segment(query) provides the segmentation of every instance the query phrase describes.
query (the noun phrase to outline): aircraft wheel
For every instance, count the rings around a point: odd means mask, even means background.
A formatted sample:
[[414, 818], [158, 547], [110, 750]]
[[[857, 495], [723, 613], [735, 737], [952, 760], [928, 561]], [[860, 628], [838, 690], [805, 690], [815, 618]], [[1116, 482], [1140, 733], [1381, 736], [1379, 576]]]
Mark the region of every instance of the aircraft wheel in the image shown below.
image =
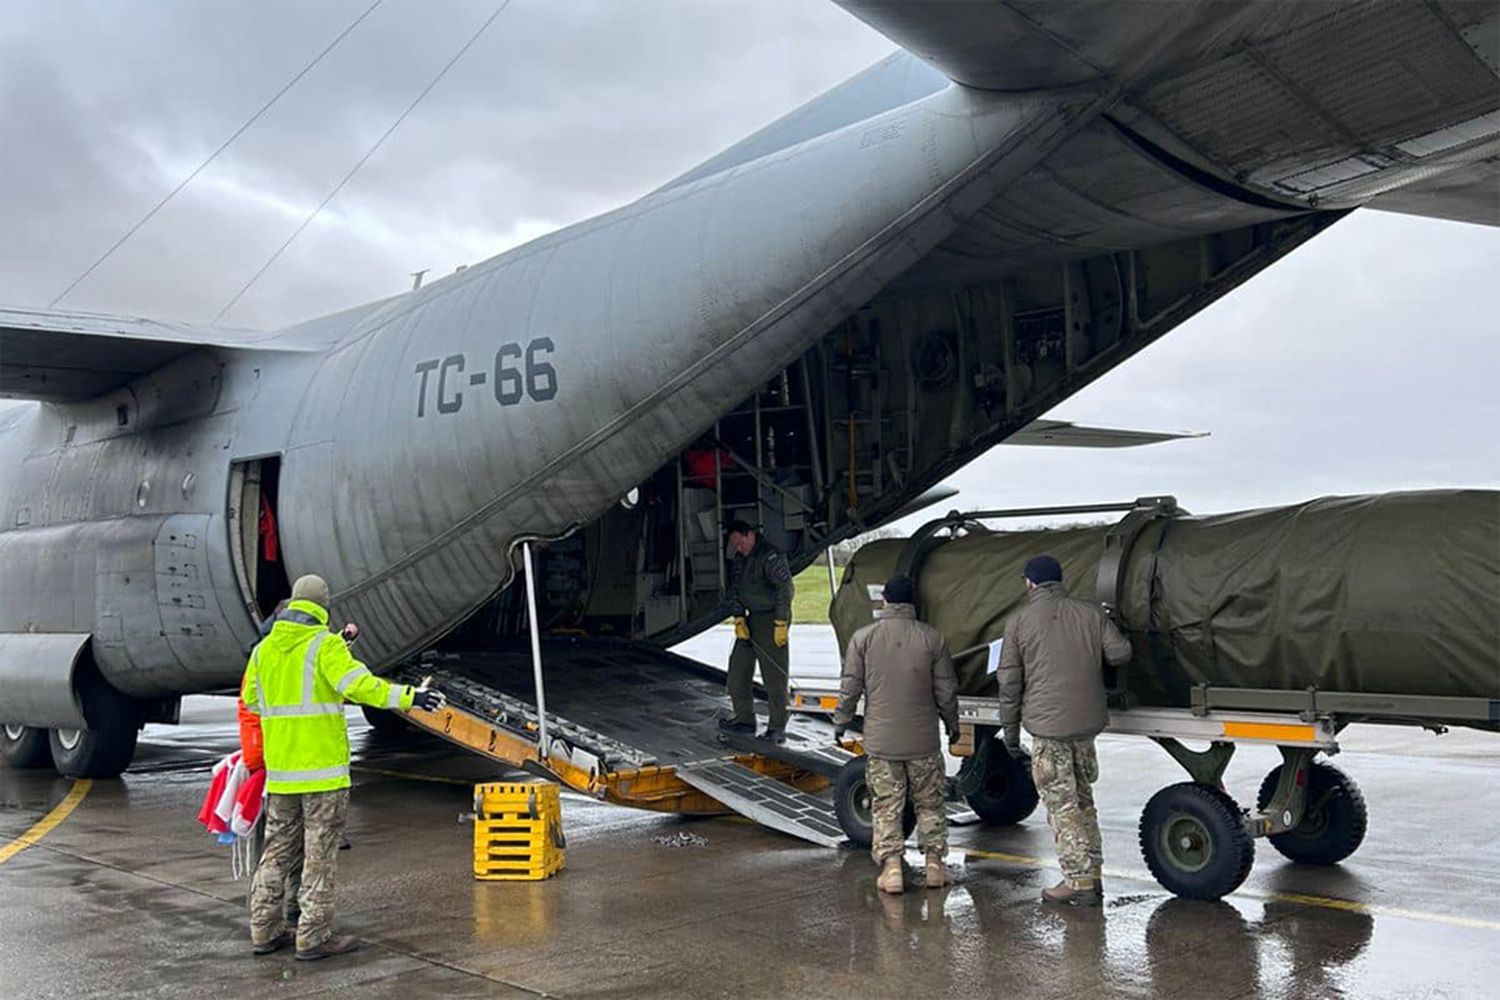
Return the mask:
[[410, 738], [414, 733], [414, 727], [404, 719], [403, 712], [375, 708], [368, 706], [360, 706], [364, 717], [379, 738], [393, 740]]
[[984, 760], [977, 762], [982, 768], [979, 787], [964, 797], [968, 804], [986, 825], [1007, 826], [1019, 823], [1031, 815], [1038, 805], [1039, 797], [1031, 772], [1031, 757], [1023, 751], [1012, 755], [998, 739], [993, 739], [984, 752]]
[[[1367, 830], [1368, 818], [1367, 806], [1360, 790], [1351, 778], [1335, 767], [1314, 761], [1308, 770], [1307, 803], [1301, 822], [1291, 830], [1268, 837], [1273, 847], [1293, 862], [1317, 865], [1337, 864], [1354, 853], [1361, 844]], [[1262, 810], [1268, 805], [1276, 789], [1282, 768], [1278, 766], [1263, 779], [1257, 798], [1257, 807]]]
[[50, 767], [52, 763], [48, 741], [48, 730], [10, 724], [5, 724], [0, 730], [0, 764], [13, 769], [28, 769]]
[[[868, 848], [873, 840], [872, 799], [866, 779], [868, 757], [861, 755], [846, 763], [834, 783], [834, 804], [836, 816], [845, 835], [856, 847]], [[915, 828], [916, 818], [914, 810], [908, 800], [903, 813], [903, 835], [908, 838]]]
[[50, 731], [49, 742], [53, 762], [60, 775], [71, 778], [98, 778], [117, 777], [129, 767], [134, 754], [140, 727], [140, 714], [134, 702], [96, 677], [81, 679], [79, 693], [85, 717], [89, 723], [89, 729], [56, 729]]
[[1218, 899], [1240, 886], [1248, 875], [1254, 858], [1254, 844], [1237, 803], [1221, 790], [1189, 781], [1161, 789], [1148, 801], [1140, 820], [1139, 843], [1145, 860], [1153, 875], [1167, 890], [1189, 899]]

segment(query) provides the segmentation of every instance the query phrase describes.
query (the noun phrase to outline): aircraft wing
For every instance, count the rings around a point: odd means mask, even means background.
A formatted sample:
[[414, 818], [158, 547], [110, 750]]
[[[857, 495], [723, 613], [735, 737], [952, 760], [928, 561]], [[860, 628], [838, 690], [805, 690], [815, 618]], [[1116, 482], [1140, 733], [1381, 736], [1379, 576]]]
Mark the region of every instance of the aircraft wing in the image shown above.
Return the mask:
[[266, 338], [266, 333], [187, 325], [130, 317], [77, 312], [0, 308], [0, 398], [41, 400], [58, 402], [88, 399], [117, 388], [192, 351], [204, 347], [249, 347]]
[[[1005, 205], [1003, 215], [1033, 233], [1079, 235], [1091, 200], [1128, 217], [1145, 180], [1111, 173], [1113, 148], [1121, 136], [1192, 182], [1246, 203], [1302, 211], [1363, 206], [1493, 225], [1500, 223], [1500, 7], [1491, 0], [1443, 0], [1387, 4], [1342, 0], [1297, 4], [1279, 0], [1118, 2], [1114, 0], [835, 0], [843, 7], [952, 80], [971, 87], [1018, 94], [1080, 90], [1102, 94], [1108, 106], [1103, 117], [1122, 134], [1085, 136], [1059, 151], [1047, 168], [1064, 195]], [[1149, 245], [1175, 236], [1125, 218], [1119, 234], [1098, 234], [1114, 246]]]
[[1206, 437], [1208, 432], [1157, 432], [1084, 426], [1064, 421], [1038, 419], [1027, 425], [1005, 439], [1001, 444], [1014, 445], [1095, 448], [1120, 448], [1133, 447], [1171, 440]]
[[1379, 210], [1500, 227], [1500, 154], [1378, 196], [1369, 204]]

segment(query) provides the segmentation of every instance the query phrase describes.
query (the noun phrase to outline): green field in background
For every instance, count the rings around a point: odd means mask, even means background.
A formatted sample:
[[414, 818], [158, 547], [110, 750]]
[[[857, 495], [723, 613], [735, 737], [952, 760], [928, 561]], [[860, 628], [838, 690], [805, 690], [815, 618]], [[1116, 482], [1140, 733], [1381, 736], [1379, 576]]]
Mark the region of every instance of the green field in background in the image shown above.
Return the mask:
[[829, 621], [828, 610], [831, 599], [826, 566], [815, 564], [806, 568], [795, 577], [795, 593], [793, 605], [793, 620], [798, 624], [825, 623]]

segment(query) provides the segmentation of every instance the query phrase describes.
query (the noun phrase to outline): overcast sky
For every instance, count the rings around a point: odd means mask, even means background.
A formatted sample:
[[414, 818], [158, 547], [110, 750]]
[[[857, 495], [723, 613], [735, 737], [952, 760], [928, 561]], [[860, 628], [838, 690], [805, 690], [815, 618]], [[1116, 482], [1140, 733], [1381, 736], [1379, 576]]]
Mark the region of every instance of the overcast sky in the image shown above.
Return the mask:
[[[1051, 417], [1118, 426], [1212, 431], [1210, 438], [1113, 453], [1000, 447], [954, 477], [965, 507], [1092, 501], [1171, 491], [1191, 510], [1215, 511], [1343, 493], [1439, 486], [1500, 486], [1500, 229], [1358, 212], [1061, 406]], [[888, 53], [892, 45], [835, 7], [810, 0], [517, 0], [224, 322], [268, 328], [406, 290], [416, 268], [438, 275], [634, 199]], [[44, 306], [372, 2], [92, 2], [0, 0], [0, 305]], [[116, 255], [67, 298], [61, 306], [205, 322], [215, 315], [492, 11], [495, 2], [385, 0], [337, 49]]]

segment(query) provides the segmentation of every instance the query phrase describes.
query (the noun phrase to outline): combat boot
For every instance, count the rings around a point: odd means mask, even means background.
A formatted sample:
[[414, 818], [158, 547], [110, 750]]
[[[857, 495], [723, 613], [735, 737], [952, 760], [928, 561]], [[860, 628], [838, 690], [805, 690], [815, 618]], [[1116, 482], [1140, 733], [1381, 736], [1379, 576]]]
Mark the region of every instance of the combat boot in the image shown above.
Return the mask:
[[252, 953], [257, 956], [262, 956], [271, 954], [281, 949], [295, 944], [295, 934], [291, 931], [285, 931], [270, 941], [252, 945]]
[[899, 894], [904, 891], [904, 878], [901, 858], [897, 856], [885, 858], [880, 874], [877, 879], [877, 888], [884, 893]]
[[1057, 885], [1044, 889], [1041, 894], [1042, 901], [1063, 904], [1081, 906], [1099, 906], [1102, 901], [1102, 892], [1097, 882], [1092, 879], [1081, 879], [1075, 884], [1064, 878]]
[[925, 878], [926, 887], [931, 888], [941, 887], [950, 883], [951, 879], [944, 863], [942, 854], [936, 851], [928, 851], [926, 855]]
[[345, 935], [333, 935], [320, 944], [306, 950], [298, 949], [295, 956], [297, 961], [314, 961], [355, 951], [361, 946], [359, 940], [351, 936]]

